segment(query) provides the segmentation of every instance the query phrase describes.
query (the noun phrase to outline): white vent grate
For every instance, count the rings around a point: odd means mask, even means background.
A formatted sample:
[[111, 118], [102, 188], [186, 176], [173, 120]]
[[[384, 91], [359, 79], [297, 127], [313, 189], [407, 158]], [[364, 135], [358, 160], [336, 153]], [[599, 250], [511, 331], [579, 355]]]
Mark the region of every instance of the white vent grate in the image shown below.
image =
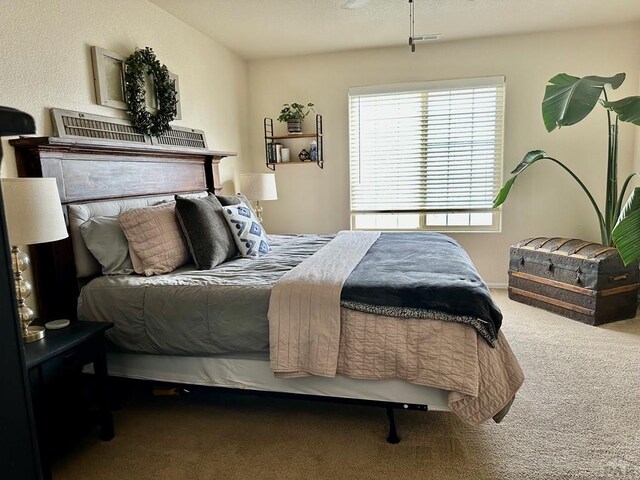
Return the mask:
[[137, 132], [129, 120], [115, 118], [73, 111], [52, 108], [51, 111], [55, 135], [61, 137], [74, 137], [89, 138], [154, 145], [177, 146], [181, 147], [206, 149], [207, 145], [204, 132], [200, 130], [182, 127], [172, 127], [172, 130], [159, 137], [152, 137]]
[[166, 145], [197, 148], [206, 148], [207, 146], [203, 131], [185, 128], [173, 127], [172, 130], [159, 137], [153, 138], [154, 142], [161, 145]]
[[71, 117], [63, 114], [61, 117], [63, 125], [64, 136], [72, 136], [94, 138], [133, 142], [146, 143], [144, 135], [136, 132], [133, 126], [97, 120], [92, 120], [82, 117]]

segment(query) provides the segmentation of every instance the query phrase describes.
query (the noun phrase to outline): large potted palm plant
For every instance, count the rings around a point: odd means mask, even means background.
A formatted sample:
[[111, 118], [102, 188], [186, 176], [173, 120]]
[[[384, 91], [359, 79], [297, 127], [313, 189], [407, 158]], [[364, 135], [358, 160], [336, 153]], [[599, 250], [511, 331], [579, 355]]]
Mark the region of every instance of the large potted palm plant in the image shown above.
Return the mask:
[[606, 192], [604, 210], [602, 210], [589, 190], [576, 174], [564, 163], [541, 150], [530, 151], [512, 172], [512, 176], [503, 186], [494, 200], [494, 209], [505, 202], [518, 176], [533, 164], [543, 160], [555, 163], [570, 175], [584, 191], [595, 211], [601, 232], [601, 242], [606, 246], [616, 246], [626, 266], [640, 259], [640, 187], [635, 188], [625, 203], [626, 192], [634, 176], [640, 177], [640, 173], [636, 172], [630, 174], [619, 189], [618, 182], [618, 122], [629, 122], [640, 126], [640, 96], [633, 96], [614, 101], [609, 101], [608, 90], [618, 88], [625, 80], [625, 73], [620, 73], [611, 77], [588, 76], [580, 78], [562, 73], [548, 80], [542, 105], [543, 120], [548, 133], [559, 127], [574, 125], [586, 117], [598, 104], [607, 110], [608, 126], [608, 146]]

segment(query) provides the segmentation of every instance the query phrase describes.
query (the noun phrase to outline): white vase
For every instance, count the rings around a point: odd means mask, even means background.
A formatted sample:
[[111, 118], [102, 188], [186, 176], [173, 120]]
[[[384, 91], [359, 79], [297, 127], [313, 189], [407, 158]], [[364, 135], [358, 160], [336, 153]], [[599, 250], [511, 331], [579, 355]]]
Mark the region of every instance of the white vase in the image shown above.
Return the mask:
[[288, 148], [282, 148], [281, 151], [281, 161], [284, 162], [289, 162], [290, 160], [290, 149]]

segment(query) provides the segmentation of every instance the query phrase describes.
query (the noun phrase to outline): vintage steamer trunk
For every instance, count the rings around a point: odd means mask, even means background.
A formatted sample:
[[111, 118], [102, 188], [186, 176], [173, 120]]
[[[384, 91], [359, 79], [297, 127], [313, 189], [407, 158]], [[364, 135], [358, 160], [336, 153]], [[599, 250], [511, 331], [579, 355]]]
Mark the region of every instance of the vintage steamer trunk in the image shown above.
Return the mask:
[[616, 249], [591, 242], [574, 239], [538, 237], [521, 241], [511, 247], [510, 254], [509, 281], [509, 297], [516, 301], [542, 308], [567, 317], [592, 325], [597, 325], [622, 319], [633, 318], [636, 314], [637, 300], [640, 272], [636, 263], [625, 267]]

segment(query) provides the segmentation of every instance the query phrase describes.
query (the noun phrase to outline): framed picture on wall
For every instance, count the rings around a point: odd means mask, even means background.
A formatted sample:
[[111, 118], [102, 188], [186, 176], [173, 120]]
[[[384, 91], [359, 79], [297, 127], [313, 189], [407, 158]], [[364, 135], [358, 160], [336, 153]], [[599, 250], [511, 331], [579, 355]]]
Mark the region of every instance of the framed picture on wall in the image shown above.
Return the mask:
[[169, 77], [175, 81], [176, 95], [176, 115], [175, 119], [179, 120], [182, 118], [181, 113], [180, 89], [179, 86], [179, 76], [171, 72], [169, 72]]
[[129, 107], [125, 100], [124, 65], [125, 57], [95, 46], [94, 45], [91, 49], [96, 97], [96, 102], [101, 105], [125, 110]]
[[[129, 109], [125, 98], [124, 64], [126, 57], [110, 51], [95, 46], [91, 46], [91, 50], [96, 98], [96, 103], [105, 106], [125, 110]], [[179, 76], [169, 71], [170, 77], [175, 80], [176, 91], [177, 95], [177, 113], [175, 119], [181, 120], [181, 108], [179, 82]], [[157, 109], [157, 101], [154, 95], [147, 95], [147, 106], [151, 112]], [[149, 78], [147, 84], [147, 92], [153, 92], [153, 80]]]

